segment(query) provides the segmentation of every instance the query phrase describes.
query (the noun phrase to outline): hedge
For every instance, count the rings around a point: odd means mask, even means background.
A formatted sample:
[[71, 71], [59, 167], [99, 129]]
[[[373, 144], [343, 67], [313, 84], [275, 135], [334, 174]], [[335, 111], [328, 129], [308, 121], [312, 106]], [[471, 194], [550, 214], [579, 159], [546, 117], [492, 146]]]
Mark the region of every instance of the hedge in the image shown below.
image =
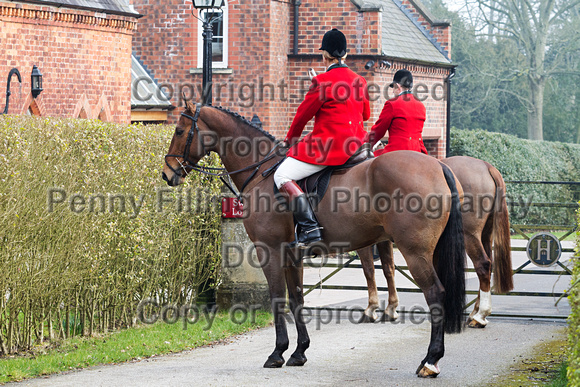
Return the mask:
[[[568, 340], [570, 349], [568, 359], [568, 370], [567, 374], [570, 386], [580, 386], [580, 229], [578, 229], [576, 235], [576, 245], [573, 269], [572, 281], [572, 289], [568, 298], [571, 308], [571, 313], [568, 319], [569, 329], [569, 336]], [[580, 209], [577, 214], [577, 219], [579, 225], [580, 223]]]
[[[174, 128], [160, 126], [125, 126], [87, 120], [41, 119], [30, 117], [0, 116], [0, 352], [6, 354], [29, 348], [45, 339], [90, 334], [133, 324], [136, 307], [140, 300], [150, 297], [162, 303], [184, 304], [195, 301], [201, 285], [218, 283], [217, 270], [220, 264], [219, 181], [193, 173], [181, 189], [169, 189], [159, 176]], [[215, 166], [219, 162], [215, 158], [209, 161]]]
[[[580, 145], [554, 142], [526, 140], [510, 135], [479, 130], [464, 130], [452, 129], [451, 136], [451, 154], [469, 156], [484, 160], [495, 166], [502, 174], [505, 180], [547, 181], [580, 181]], [[580, 187], [565, 185], [540, 185], [507, 183], [508, 201], [517, 203], [540, 202], [574, 203], [580, 199]], [[574, 209], [532, 207], [527, 215], [523, 216], [522, 206], [510, 206], [512, 223], [517, 223], [551, 225], [574, 225]]]

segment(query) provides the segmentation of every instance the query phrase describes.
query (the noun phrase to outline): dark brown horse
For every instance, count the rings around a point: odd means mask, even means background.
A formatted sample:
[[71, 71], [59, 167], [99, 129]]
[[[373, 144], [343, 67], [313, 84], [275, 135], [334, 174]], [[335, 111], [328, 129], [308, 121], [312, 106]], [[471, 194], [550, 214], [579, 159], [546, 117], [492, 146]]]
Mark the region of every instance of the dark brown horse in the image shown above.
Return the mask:
[[[490, 164], [481, 160], [465, 156], [455, 156], [441, 161], [450, 167], [461, 184], [464, 192], [464, 197], [462, 210], [465, 244], [467, 252], [473, 263], [480, 285], [479, 293], [473, 310], [469, 317], [469, 327], [484, 328], [488, 322], [486, 318], [491, 314], [491, 276], [493, 267], [495, 292], [506, 293], [513, 289], [510, 237], [509, 215], [505, 197], [506, 187], [500, 172]], [[377, 245], [388, 287], [388, 305], [384, 313], [386, 320], [395, 320], [398, 316], [396, 309], [399, 302], [394, 280], [395, 267], [393, 257], [392, 243], [388, 241]], [[380, 304], [374, 274], [374, 266], [371, 248], [366, 248], [358, 251], [368, 286], [369, 304], [364, 313], [366, 317], [372, 321], [377, 319], [376, 310]], [[492, 242], [493, 244], [493, 266], [492, 264]]]
[[[323, 228], [323, 245], [314, 247], [328, 253], [342, 253], [363, 248], [382, 241], [394, 240], [405, 258], [410, 271], [422, 290], [430, 309], [432, 320], [430, 345], [427, 354], [416, 371], [420, 377], [435, 377], [439, 372], [437, 364], [444, 354], [444, 332], [459, 332], [463, 325], [463, 310], [465, 303], [464, 250], [458, 186], [451, 170], [433, 158], [416, 152], [396, 152], [367, 161], [332, 176], [328, 192], [318, 205], [317, 216]], [[269, 286], [276, 333], [275, 349], [263, 367], [280, 367], [285, 363], [282, 355], [288, 348], [289, 342], [283, 313], [287, 288], [291, 310], [294, 315], [298, 334], [297, 348], [285, 365], [300, 366], [306, 362], [305, 351], [309, 346], [310, 341], [302, 315], [303, 297], [303, 267], [301, 257], [287, 246], [294, 240], [294, 225], [292, 213], [276, 203], [272, 175], [264, 176], [264, 172], [283, 157], [275, 153], [278, 145], [272, 136], [254, 126], [236, 114], [213, 107], [197, 107], [189, 104], [178, 122], [170, 146], [162, 176], [171, 186], [181, 184], [191, 170], [204, 170], [196, 163], [209, 152], [217, 152], [237, 188], [243, 191], [246, 231], [256, 247], [258, 257]]]

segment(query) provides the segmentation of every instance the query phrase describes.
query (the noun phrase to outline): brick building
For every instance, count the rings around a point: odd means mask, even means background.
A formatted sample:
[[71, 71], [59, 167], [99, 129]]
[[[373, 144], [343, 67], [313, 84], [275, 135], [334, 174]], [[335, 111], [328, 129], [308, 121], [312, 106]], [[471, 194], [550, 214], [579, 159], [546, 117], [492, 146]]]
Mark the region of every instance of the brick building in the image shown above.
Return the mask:
[[[131, 118], [131, 62], [132, 40], [139, 15], [125, 0], [29, 0], [7, 1], [0, 0], [0, 91], [2, 95], [6, 89], [6, 76], [12, 68], [17, 68], [23, 77], [20, 85], [14, 75], [11, 84], [12, 94], [8, 114], [32, 114], [42, 116], [92, 118], [115, 122], [128, 123]], [[36, 99], [31, 96], [30, 74], [34, 64], [43, 74], [43, 91]], [[0, 108], [4, 109], [3, 99]]]
[[[259, 116], [264, 128], [279, 138], [285, 135], [295, 112], [310, 84], [307, 74], [308, 69], [313, 68], [318, 72], [324, 71], [319, 48], [323, 33], [332, 28], [338, 28], [345, 33], [349, 46], [347, 63], [352, 69], [366, 78], [370, 86], [372, 117], [365, 125], [368, 131], [377, 118], [386, 99], [392, 97], [387, 87], [397, 69], [406, 68], [413, 72], [415, 79], [415, 93], [426, 103], [428, 116], [424, 132], [425, 143], [431, 154], [441, 158], [445, 153], [446, 106], [446, 80], [453, 68], [450, 57], [451, 32], [449, 23], [435, 21], [419, 0], [308, 0], [287, 2], [266, 0], [227, 0], [223, 10], [214, 15], [213, 64], [213, 104], [227, 107], [250, 118], [255, 114]], [[192, 14], [191, 0], [166, 0], [162, 2], [147, 0], [134, 0], [135, 10], [144, 15], [133, 41], [135, 54], [147, 67], [152, 76], [176, 106], [184, 106], [181, 97], [184, 92], [187, 99], [201, 100], [202, 35], [201, 24]], [[169, 117], [169, 122], [174, 123], [181, 109], [176, 109]], [[196, 16], [203, 18], [208, 17], [207, 13], [193, 10]]]

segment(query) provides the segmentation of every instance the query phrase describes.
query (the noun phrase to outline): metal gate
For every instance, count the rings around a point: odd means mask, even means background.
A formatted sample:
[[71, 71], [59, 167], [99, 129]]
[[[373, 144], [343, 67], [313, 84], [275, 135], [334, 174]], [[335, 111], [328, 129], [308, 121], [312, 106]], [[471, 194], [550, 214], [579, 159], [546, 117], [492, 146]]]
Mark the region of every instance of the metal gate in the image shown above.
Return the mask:
[[[317, 265], [334, 270], [315, 283], [304, 284], [305, 297], [316, 289], [339, 290], [368, 290], [366, 286], [339, 284], [332, 285], [328, 284], [329, 280], [345, 269], [363, 269], [357, 255], [342, 256], [340, 260], [329, 261], [321, 260]], [[563, 209], [571, 212], [578, 209], [580, 197], [580, 182], [519, 181], [506, 181], [506, 184], [523, 185], [566, 186], [570, 188], [571, 196], [574, 202], [561, 203], [553, 202], [531, 202], [525, 203], [507, 200], [511, 215], [513, 208], [524, 205], [530, 208], [547, 209]], [[512, 252], [526, 252], [531, 240], [536, 232], [541, 231], [560, 232], [559, 238], [550, 234], [560, 242], [574, 236], [578, 226], [577, 224], [526, 224], [514, 222], [510, 225], [515, 234], [519, 234], [528, 242], [526, 246], [515, 246], [512, 239]], [[513, 269], [515, 284], [518, 276], [526, 275], [541, 276], [545, 278], [557, 278], [564, 276], [566, 285], [569, 281], [569, 277], [572, 273], [571, 269], [558, 260], [550, 267], [541, 268], [533, 265], [528, 253], [528, 259]], [[559, 300], [568, 295], [566, 292], [544, 291], [513, 291], [507, 294], [502, 294], [501, 297], [547, 297]], [[395, 265], [397, 272], [412, 283], [415, 287], [397, 287], [397, 291], [401, 293], [423, 293], [408, 272], [408, 267], [404, 265]], [[491, 316], [502, 317], [537, 318], [564, 319], [568, 316], [545, 314], [541, 315], [532, 313], [497, 313], [493, 312]], [[574, 253], [574, 247], [560, 247], [560, 253]], [[375, 263], [376, 278], [382, 276], [381, 265]], [[469, 290], [465, 293], [470, 296], [478, 296], [478, 290]], [[323, 309], [341, 311], [347, 308], [335, 307], [325, 307]], [[466, 310], [476, 301], [475, 297], [466, 304]], [[387, 288], [383, 286], [377, 286], [378, 292], [386, 292]], [[465, 273], [475, 273], [474, 268], [468, 268]], [[349, 310], [364, 311], [362, 308], [349, 308]], [[540, 235], [538, 243], [544, 243]], [[549, 239], [546, 243], [550, 248]], [[406, 310], [400, 310], [401, 314]], [[576, 219], [574, 215], [572, 219]]]

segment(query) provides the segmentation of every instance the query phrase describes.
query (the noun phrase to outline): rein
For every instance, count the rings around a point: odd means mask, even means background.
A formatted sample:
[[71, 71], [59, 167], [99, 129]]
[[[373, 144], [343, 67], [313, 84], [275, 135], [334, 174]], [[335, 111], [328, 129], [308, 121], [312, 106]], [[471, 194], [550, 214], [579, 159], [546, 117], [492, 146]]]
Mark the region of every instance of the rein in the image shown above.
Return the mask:
[[[196, 109], [195, 114], [191, 116], [185, 113], [181, 113], [182, 116], [189, 118], [192, 122], [188, 135], [183, 155], [171, 154], [165, 155], [165, 164], [171, 169], [174, 174], [182, 175], [168, 163], [168, 158], [172, 157], [176, 158], [180, 165], [186, 176], [189, 174], [188, 169], [207, 175], [219, 177], [231, 192], [239, 199], [241, 199], [243, 191], [254, 178], [258, 172], [261, 166], [272, 159], [276, 156], [276, 149], [280, 147], [282, 143], [278, 141], [267, 155], [262, 160], [240, 169], [230, 172], [223, 168], [219, 168], [203, 166], [192, 162], [189, 158], [189, 150], [195, 134], [199, 135], [198, 121], [201, 109], [200, 105], [196, 104]], [[251, 175], [245, 180], [239, 193], [237, 193], [234, 188], [223, 178], [253, 169], [254, 169]], [[204, 145], [200, 138], [200, 142], [204, 155], [209, 155], [210, 151], [207, 151]], [[179, 157], [183, 159], [183, 163], [179, 161]]]

